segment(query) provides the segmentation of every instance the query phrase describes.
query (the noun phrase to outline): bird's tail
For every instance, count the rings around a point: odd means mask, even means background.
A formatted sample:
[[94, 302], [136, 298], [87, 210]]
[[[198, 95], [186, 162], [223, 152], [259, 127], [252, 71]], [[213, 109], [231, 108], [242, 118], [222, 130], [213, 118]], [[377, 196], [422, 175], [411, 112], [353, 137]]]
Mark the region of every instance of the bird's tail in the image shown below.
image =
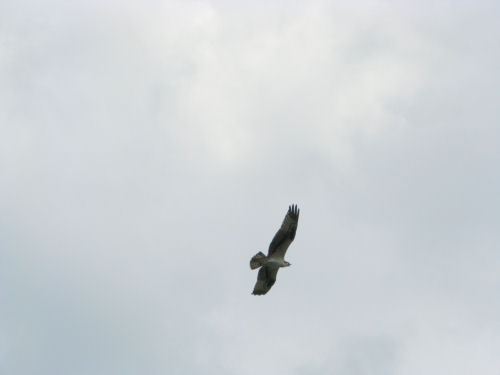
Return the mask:
[[251, 258], [250, 263], [250, 267], [251, 269], [255, 269], [261, 267], [266, 259], [266, 256], [261, 252], [259, 252]]

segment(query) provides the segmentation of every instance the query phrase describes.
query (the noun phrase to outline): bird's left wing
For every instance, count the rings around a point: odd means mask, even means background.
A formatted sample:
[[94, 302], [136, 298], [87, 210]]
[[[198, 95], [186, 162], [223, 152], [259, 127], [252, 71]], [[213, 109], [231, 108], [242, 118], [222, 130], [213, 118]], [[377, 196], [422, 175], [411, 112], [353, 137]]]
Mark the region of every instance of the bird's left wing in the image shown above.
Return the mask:
[[279, 268], [274, 268], [264, 265], [259, 271], [257, 280], [253, 290], [252, 294], [257, 295], [264, 295], [269, 291], [276, 281], [277, 271], [278, 273]]
[[290, 244], [294, 240], [297, 228], [299, 216], [300, 211], [296, 205], [291, 205], [289, 208], [280, 228], [275, 235], [269, 247], [268, 253], [268, 257], [283, 258]]

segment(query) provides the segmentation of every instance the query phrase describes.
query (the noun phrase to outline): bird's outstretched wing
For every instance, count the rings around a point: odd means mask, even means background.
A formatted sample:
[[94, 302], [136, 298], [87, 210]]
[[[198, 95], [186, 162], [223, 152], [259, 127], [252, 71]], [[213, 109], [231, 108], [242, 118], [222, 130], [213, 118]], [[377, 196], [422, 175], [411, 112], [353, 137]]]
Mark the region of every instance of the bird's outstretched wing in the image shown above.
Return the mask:
[[259, 270], [257, 281], [254, 287], [252, 294], [257, 295], [264, 295], [269, 291], [276, 281], [277, 271], [278, 273], [279, 268], [266, 265]]
[[268, 253], [268, 257], [277, 258], [283, 259], [288, 248], [292, 241], [294, 240], [297, 228], [300, 210], [297, 207], [297, 205], [290, 205], [289, 208], [280, 228], [275, 235], [269, 247]]

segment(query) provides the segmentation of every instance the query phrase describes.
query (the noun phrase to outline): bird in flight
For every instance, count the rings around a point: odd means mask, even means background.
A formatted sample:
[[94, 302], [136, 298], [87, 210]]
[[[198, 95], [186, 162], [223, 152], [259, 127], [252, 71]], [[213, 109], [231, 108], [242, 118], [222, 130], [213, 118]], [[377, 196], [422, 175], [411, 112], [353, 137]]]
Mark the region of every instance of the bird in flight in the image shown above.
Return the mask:
[[250, 267], [252, 270], [260, 267], [256, 283], [252, 295], [263, 295], [267, 293], [275, 283], [278, 270], [282, 267], [287, 267], [292, 264], [284, 260], [285, 253], [295, 237], [298, 221], [300, 211], [295, 204], [288, 207], [289, 208], [280, 228], [275, 235], [269, 247], [267, 257], [261, 251], [251, 258], [250, 263]]

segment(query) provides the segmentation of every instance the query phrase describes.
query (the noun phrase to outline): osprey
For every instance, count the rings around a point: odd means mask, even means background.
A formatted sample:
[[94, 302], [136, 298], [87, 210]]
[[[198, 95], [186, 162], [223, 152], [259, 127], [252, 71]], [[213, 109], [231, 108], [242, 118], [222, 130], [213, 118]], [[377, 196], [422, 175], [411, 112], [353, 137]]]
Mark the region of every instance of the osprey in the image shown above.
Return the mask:
[[300, 210], [294, 205], [290, 206], [281, 226], [275, 235], [269, 247], [267, 257], [261, 251], [251, 258], [250, 263], [251, 270], [261, 267], [259, 271], [256, 283], [252, 295], [263, 295], [267, 293], [275, 283], [277, 274], [280, 267], [289, 267], [291, 264], [283, 259], [289, 246], [294, 239], [297, 227]]

